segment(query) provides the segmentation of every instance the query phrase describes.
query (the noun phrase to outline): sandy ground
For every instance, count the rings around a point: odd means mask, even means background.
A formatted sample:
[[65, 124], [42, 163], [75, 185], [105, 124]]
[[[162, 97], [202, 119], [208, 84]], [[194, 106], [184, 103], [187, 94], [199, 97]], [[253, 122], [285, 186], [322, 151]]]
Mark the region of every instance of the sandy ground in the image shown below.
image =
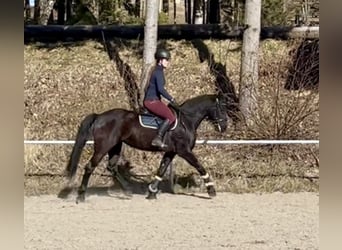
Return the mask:
[[315, 193], [298, 193], [284, 194], [280, 193], [264, 194], [242, 194], [220, 193], [213, 199], [208, 199], [206, 194], [187, 195], [160, 193], [157, 200], [146, 200], [144, 195], [135, 194], [130, 198], [118, 193], [105, 196], [93, 194], [89, 195], [85, 203], [76, 204], [74, 196], [64, 200], [51, 195], [24, 198], [24, 225], [25, 229], [24, 238], [25, 249], [172, 249], [297, 249], [318, 249], [319, 241], [319, 195]]

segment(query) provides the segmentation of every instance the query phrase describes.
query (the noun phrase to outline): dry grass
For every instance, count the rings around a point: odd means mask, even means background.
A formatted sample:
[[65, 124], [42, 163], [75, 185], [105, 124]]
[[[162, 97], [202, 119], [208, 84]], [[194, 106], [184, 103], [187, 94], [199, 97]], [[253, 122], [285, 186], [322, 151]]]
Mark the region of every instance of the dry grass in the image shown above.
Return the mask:
[[[25, 78], [24, 87], [25, 102], [24, 111], [24, 139], [46, 139], [73, 140], [79, 123], [84, 116], [93, 112], [100, 112], [117, 107], [130, 108], [123, 80], [101, 44], [94, 42], [88, 42], [71, 46], [40, 47], [31, 45], [24, 47]], [[235, 192], [318, 191], [318, 145], [263, 146], [239, 145], [215, 146], [198, 146], [194, 150], [202, 162], [215, 178], [219, 190]], [[311, 91], [287, 91], [279, 87], [285, 82], [288, 53], [296, 44], [270, 40], [262, 42], [261, 54], [260, 91], [261, 108], [258, 115], [260, 123], [249, 129], [235, 128], [231, 125], [225, 134], [219, 134], [213, 130], [211, 124], [203, 122], [198, 131], [198, 138], [252, 139], [256, 138], [317, 139], [319, 119], [316, 111], [298, 122], [288, 130], [280, 134], [276, 127], [284, 122], [288, 110], [294, 106], [303, 107], [299, 103], [312, 103], [311, 107], [304, 107], [304, 112], [318, 107], [318, 93]], [[167, 88], [181, 102], [196, 95], [215, 92], [214, 78], [211, 74], [207, 62], [200, 62], [197, 50], [187, 41], [167, 41], [167, 46], [171, 49], [172, 61], [171, 68], [166, 72]], [[25, 145], [25, 194], [57, 193], [64, 183], [62, 176], [72, 145]], [[203, 42], [215, 56], [215, 61], [225, 65], [229, 77], [238, 91], [240, 63], [240, 43], [233, 41], [214, 41], [208, 40]], [[158, 166], [161, 154], [133, 150], [127, 147], [124, 154], [134, 167], [132, 171], [144, 175], [148, 180]], [[141, 44], [135, 41], [120, 45], [120, 58], [128, 64], [138, 79], [140, 75], [141, 55]], [[90, 185], [110, 185], [111, 179], [105, 176], [105, 159], [96, 170]], [[180, 158], [175, 158], [177, 176], [197, 176], [196, 172]], [[274, 92], [278, 90], [278, 123], [274, 122]], [[84, 165], [91, 155], [91, 147], [86, 147], [80, 165]], [[83, 173], [80, 168], [78, 177]]]

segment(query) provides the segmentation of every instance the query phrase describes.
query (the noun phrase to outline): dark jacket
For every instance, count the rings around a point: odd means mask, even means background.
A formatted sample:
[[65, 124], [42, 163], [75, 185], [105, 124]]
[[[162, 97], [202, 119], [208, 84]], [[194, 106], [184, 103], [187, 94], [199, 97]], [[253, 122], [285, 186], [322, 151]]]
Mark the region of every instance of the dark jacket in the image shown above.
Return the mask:
[[169, 102], [173, 99], [171, 95], [166, 91], [164, 87], [165, 83], [163, 68], [161, 65], [157, 65], [153, 71], [151, 75], [150, 80], [145, 93], [145, 97], [144, 100], [160, 100], [162, 96], [168, 100]]

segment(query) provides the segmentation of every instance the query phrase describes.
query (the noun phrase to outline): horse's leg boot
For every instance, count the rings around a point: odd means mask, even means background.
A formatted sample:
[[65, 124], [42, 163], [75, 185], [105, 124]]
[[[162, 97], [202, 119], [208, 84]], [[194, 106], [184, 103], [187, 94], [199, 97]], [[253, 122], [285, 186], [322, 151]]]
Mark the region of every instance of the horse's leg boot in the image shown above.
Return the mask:
[[154, 146], [162, 148], [166, 148], [167, 146], [167, 145], [163, 143], [163, 138], [165, 134], [169, 128], [171, 124], [169, 121], [170, 120], [164, 120], [164, 121], [160, 126], [157, 132], [157, 136], [152, 140], [152, 146]]

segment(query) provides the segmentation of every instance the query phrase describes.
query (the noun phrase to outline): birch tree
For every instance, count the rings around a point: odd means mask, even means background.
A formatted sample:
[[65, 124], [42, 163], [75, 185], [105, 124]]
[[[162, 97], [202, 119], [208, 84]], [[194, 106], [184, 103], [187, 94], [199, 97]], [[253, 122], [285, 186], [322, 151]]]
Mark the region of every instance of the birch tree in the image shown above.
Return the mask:
[[246, 0], [245, 9], [245, 24], [247, 28], [244, 32], [243, 37], [243, 42], [241, 58], [240, 83], [239, 88], [239, 97], [240, 109], [246, 120], [247, 125], [252, 123], [252, 115], [256, 113], [257, 108], [257, 104], [256, 99], [258, 86], [259, 46], [260, 32], [261, 10], [261, 0]]
[[140, 106], [142, 106], [145, 89], [149, 79], [150, 72], [155, 62], [154, 55], [157, 47], [158, 25], [159, 4], [160, 0], [147, 0], [146, 3], [145, 21], [144, 32], [144, 43], [143, 60], [143, 64], [141, 78], [140, 95], [139, 102]]

